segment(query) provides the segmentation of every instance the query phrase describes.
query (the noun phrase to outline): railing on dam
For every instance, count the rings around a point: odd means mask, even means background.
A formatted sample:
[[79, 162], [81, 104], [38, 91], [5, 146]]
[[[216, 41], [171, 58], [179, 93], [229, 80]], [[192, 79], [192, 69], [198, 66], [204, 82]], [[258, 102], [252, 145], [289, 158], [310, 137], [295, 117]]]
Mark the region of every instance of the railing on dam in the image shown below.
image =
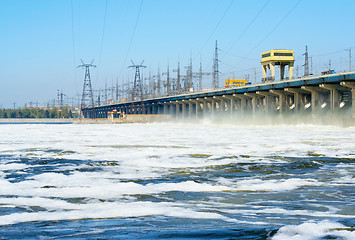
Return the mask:
[[167, 114], [177, 118], [200, 118], [207, 115], [212, 116], [220, 115], [235, 116], [253, 116], [258, 113], [265, 114], [276, 114], [282, 116], [288, 114], [307, 114], [313, 116], [321, 114], [338, 115], [355, 118], [355, 72], [346, 72], [348, 73], [333, 74], [289, 80], [222, 89], [184, 94], [172, 96], [113, 104], [91, 108], [86, 108], [82, 110], [83, 116], [87, 118], [106, 118], [109, 111], [115, 111], [124, 112], [128, 114]]

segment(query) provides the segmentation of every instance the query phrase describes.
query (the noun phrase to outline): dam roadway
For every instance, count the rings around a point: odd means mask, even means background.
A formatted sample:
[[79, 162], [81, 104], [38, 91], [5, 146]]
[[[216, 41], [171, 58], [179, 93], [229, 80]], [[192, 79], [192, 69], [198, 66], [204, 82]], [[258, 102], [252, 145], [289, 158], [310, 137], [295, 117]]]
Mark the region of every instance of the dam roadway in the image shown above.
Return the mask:
[[184, 119], [201, 118], [207, 116], [214, 117], [221, 116], [233, 118], [244, 117], [263, 117], [268, 115], [273, 116], [299, 116], [303, 115], [313, 117], [321, 116], [346, 118], [355, 119], [355, 72], [339, 73], [278, 81], [266, 83], [206, 91], [194, 92], [177, 95], [149, 99], [145, 99], [138, 101], [128, 101], [82, 109], [82, 113], [85, 118], [107, 118], [110, 111], [114, 111], [123, 112], [127, 114], [162, 114], [169, 115], [173, 118]]

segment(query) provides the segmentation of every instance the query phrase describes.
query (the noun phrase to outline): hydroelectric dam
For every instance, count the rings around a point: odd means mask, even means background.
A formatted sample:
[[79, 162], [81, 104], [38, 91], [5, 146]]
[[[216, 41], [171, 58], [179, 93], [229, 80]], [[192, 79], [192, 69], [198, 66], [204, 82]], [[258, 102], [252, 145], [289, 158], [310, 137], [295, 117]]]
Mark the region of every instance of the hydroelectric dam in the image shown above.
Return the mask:
[[238, 87], [233, 87], [207, 91], [194, 92], [165, 97], [123, 102], [101, 106], [90, 107], [82, 109], [82, 114], [84, 118], [109, 118], [109, 112], [121, 112], [127, 114], [143, 114], [147, 115], [156, 114], [170, 115], [171, 119], [198, 119], [206, 117], [216, 118], [217, 117], [226, 117], [231, 119], [248, 118], [257, 118], [261, 120], [268, 115], [271, 116], [289, 117], [306, 116], [309, 118], [323, 118], [332, 119], [337, 118], [355, 120], [355, 71], [351, 72], [338, 73], [315, 76], [250, 85]]

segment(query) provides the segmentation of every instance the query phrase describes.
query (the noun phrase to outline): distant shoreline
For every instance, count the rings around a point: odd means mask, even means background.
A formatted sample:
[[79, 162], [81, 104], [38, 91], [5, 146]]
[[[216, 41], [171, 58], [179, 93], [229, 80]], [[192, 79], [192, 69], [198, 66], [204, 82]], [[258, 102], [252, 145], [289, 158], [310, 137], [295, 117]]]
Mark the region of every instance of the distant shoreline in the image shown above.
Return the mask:
[[143, 123], [158, 122], [170, 120], [170, 115], [158, 115], [148, 114], [142, 115], [144, 114], [138, 115], [126, 115], [125, 118], [115, 118], [111, 119], [105, 118], [98, 118], [94, 119], [84, 118], [30, 118], [0, 118], [0, 124], [111, 124], [134, 123]]
[[72, 124], [79, 121], [79, 119], [67, 118], [0, 118], [0, 124]]

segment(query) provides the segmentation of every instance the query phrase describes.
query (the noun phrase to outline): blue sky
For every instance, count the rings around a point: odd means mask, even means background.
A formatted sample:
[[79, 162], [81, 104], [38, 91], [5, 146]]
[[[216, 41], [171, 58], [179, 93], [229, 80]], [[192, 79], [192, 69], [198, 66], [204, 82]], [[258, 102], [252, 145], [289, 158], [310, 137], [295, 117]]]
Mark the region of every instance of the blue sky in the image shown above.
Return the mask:
[[[355, 1], [349, 0], [334, 1], [280, 0], [253, 0], [249, 1], [227, 0], [81, 0], [0, 0], [0, 23], [2, 33], [0, 39], [0, 107], [12, 108], [14, 102], [21, 107], [30, 102], [38, 102], [42, 105], [55, 98], [57, 89], [71, 97], [82, 92], [84, 71], [77, 67], [80, 63], [80, 58], [89, 63], [93, 58], [97, 67], [91, 71], [93, 89], [104, 88], [105, 83], [133, 81], [134, 70], [128, 68], [131, 59], [138, 64], [143, 60], [147, 67], [143, 75], [148, 76], [149, 71], [156, 75], [158, 67], [165, 72], [169, 61], [170, 69], [175, 69], [179, 60], [182, 67], [186, 66], [191, 54], [193, 61], [193, 71], [198, 71], [201, 60], [204, 71], [211, 71], [213, 58], [215, 41], [218, 40], [220, 63], [220, 86], [225, 79], [232, 77], [244, 78], [249, 73], [251, 82], [260, 82], [261, 74], [260, 58], [261, 52], [273, 49], [291, 49], [295, 51], [296, 65], [301, 76], [304, 62], [303, 54], [307, 44], [312, 61], [312, 69], [315, 74], [326, 69], [330, 61], [336, 72], [349, 70], [349, 52], [345, 50], [355, 46], [354, 15]], [[206, 77], [203, 84], [203, 88], [211, 88], [211, 79]], [[173, 78], [176, 73], [170, 73]]]

